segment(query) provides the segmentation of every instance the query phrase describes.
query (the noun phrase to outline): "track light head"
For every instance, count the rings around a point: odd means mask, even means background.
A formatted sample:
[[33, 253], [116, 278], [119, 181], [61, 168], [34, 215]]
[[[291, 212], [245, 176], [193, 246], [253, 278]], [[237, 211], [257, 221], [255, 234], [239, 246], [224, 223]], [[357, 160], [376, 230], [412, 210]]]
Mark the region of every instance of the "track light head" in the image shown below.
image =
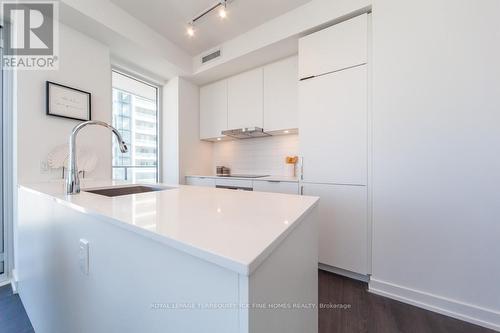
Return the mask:
[[190, 23], [187, 27], [186, 32], [189, 37], [194, 37], [195, 33], [195, 31], [194, 26]]
[[221, 19], [225, 19], [227, 16], [226, 6], [226, 2], [224, 0], [223, 3], [222, 1], [218, 12], [219, 16]]

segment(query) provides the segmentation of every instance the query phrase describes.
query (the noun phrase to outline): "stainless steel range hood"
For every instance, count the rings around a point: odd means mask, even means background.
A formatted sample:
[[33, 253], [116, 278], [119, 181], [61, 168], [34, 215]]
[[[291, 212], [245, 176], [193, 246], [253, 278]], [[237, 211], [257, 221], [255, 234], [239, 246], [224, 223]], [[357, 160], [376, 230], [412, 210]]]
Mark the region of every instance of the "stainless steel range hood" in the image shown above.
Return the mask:
[[245, 139], [271, 136], [270, 134], [265, 132], [262, 128], [256, 127], [252, 127], [248, 128], [245, 128], [229, 130], [222, 131], [222, 135], [224, 135], [235, 138], [240, 139]]

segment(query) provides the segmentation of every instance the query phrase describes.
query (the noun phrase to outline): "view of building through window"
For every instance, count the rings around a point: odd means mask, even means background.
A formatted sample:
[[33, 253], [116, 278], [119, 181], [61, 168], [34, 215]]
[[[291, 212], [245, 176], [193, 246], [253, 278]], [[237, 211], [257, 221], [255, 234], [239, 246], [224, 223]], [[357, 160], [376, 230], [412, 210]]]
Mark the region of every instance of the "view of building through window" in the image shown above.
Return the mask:
[[158, 88], [117, 72], [113, 72], [113, 125], [122, 135], [129, 148], [127, 153], [121, 153], [116, 141], [113, 137], [113, 180], [128, 180], [142, 182], [157, 182], [158, 176]]

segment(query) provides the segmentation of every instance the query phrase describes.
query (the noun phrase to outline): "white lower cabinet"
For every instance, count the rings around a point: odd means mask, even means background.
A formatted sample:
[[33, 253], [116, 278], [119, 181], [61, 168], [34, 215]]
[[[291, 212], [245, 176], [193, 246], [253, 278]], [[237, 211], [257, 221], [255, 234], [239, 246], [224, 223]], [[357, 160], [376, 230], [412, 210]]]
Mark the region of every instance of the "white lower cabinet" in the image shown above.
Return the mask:
[[199, 177], [195, 177], [187, 176], [186, 179], [186, 185], [200, 186], [209, 187], [215, 187], [215, 179], [211, 178]]
[[269, 181], [260, 180], [253, 182], [253, 191], [266, 192], [280, 193], [291, 194], [299, 194], [299, 186], [297, 182]]
[[186, 176], [186, 185], [213, 187], [236, 188], [247, 189], [259, 192], [286, 193], [284, 194], [299, 194], [299, 186], [298, 182], [267, 180], [255, 180], [241, 179], [219, 178], [210, 177]]
[[302, 183], [302, 190], [304, 195], [316, 196], [320, 197], [319, 210], [320, 219], [319, 248], [319, 262], [328, 265], [364, 275], [368, 274], [368, 225], [367, 202], [367, 186], [332, 185], [324, 184]]
[[217, 187], [229, 188], [236, 189], [245, 189], [252, 190], [253, 186], [252, 180], [241, 179], [221, 178], [217, 178], [215, 181], [216, 188]]

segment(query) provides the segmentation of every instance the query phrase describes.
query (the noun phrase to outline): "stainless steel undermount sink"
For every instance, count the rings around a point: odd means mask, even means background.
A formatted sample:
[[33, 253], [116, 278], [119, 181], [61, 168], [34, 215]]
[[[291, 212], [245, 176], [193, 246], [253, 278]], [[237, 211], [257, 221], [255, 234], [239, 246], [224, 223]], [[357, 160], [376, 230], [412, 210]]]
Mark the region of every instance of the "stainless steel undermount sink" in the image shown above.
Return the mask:
[[122, 196], [127, 195], [144, 193], [162, 191], [166, 190], [173, 189], [173, 187], [169, 187], [157, 185], [133, 185], [129, 186], [117, 186], [95, 189], [85, 189], [81, 191], [92, 193], [105, 196], [110, 197]]

